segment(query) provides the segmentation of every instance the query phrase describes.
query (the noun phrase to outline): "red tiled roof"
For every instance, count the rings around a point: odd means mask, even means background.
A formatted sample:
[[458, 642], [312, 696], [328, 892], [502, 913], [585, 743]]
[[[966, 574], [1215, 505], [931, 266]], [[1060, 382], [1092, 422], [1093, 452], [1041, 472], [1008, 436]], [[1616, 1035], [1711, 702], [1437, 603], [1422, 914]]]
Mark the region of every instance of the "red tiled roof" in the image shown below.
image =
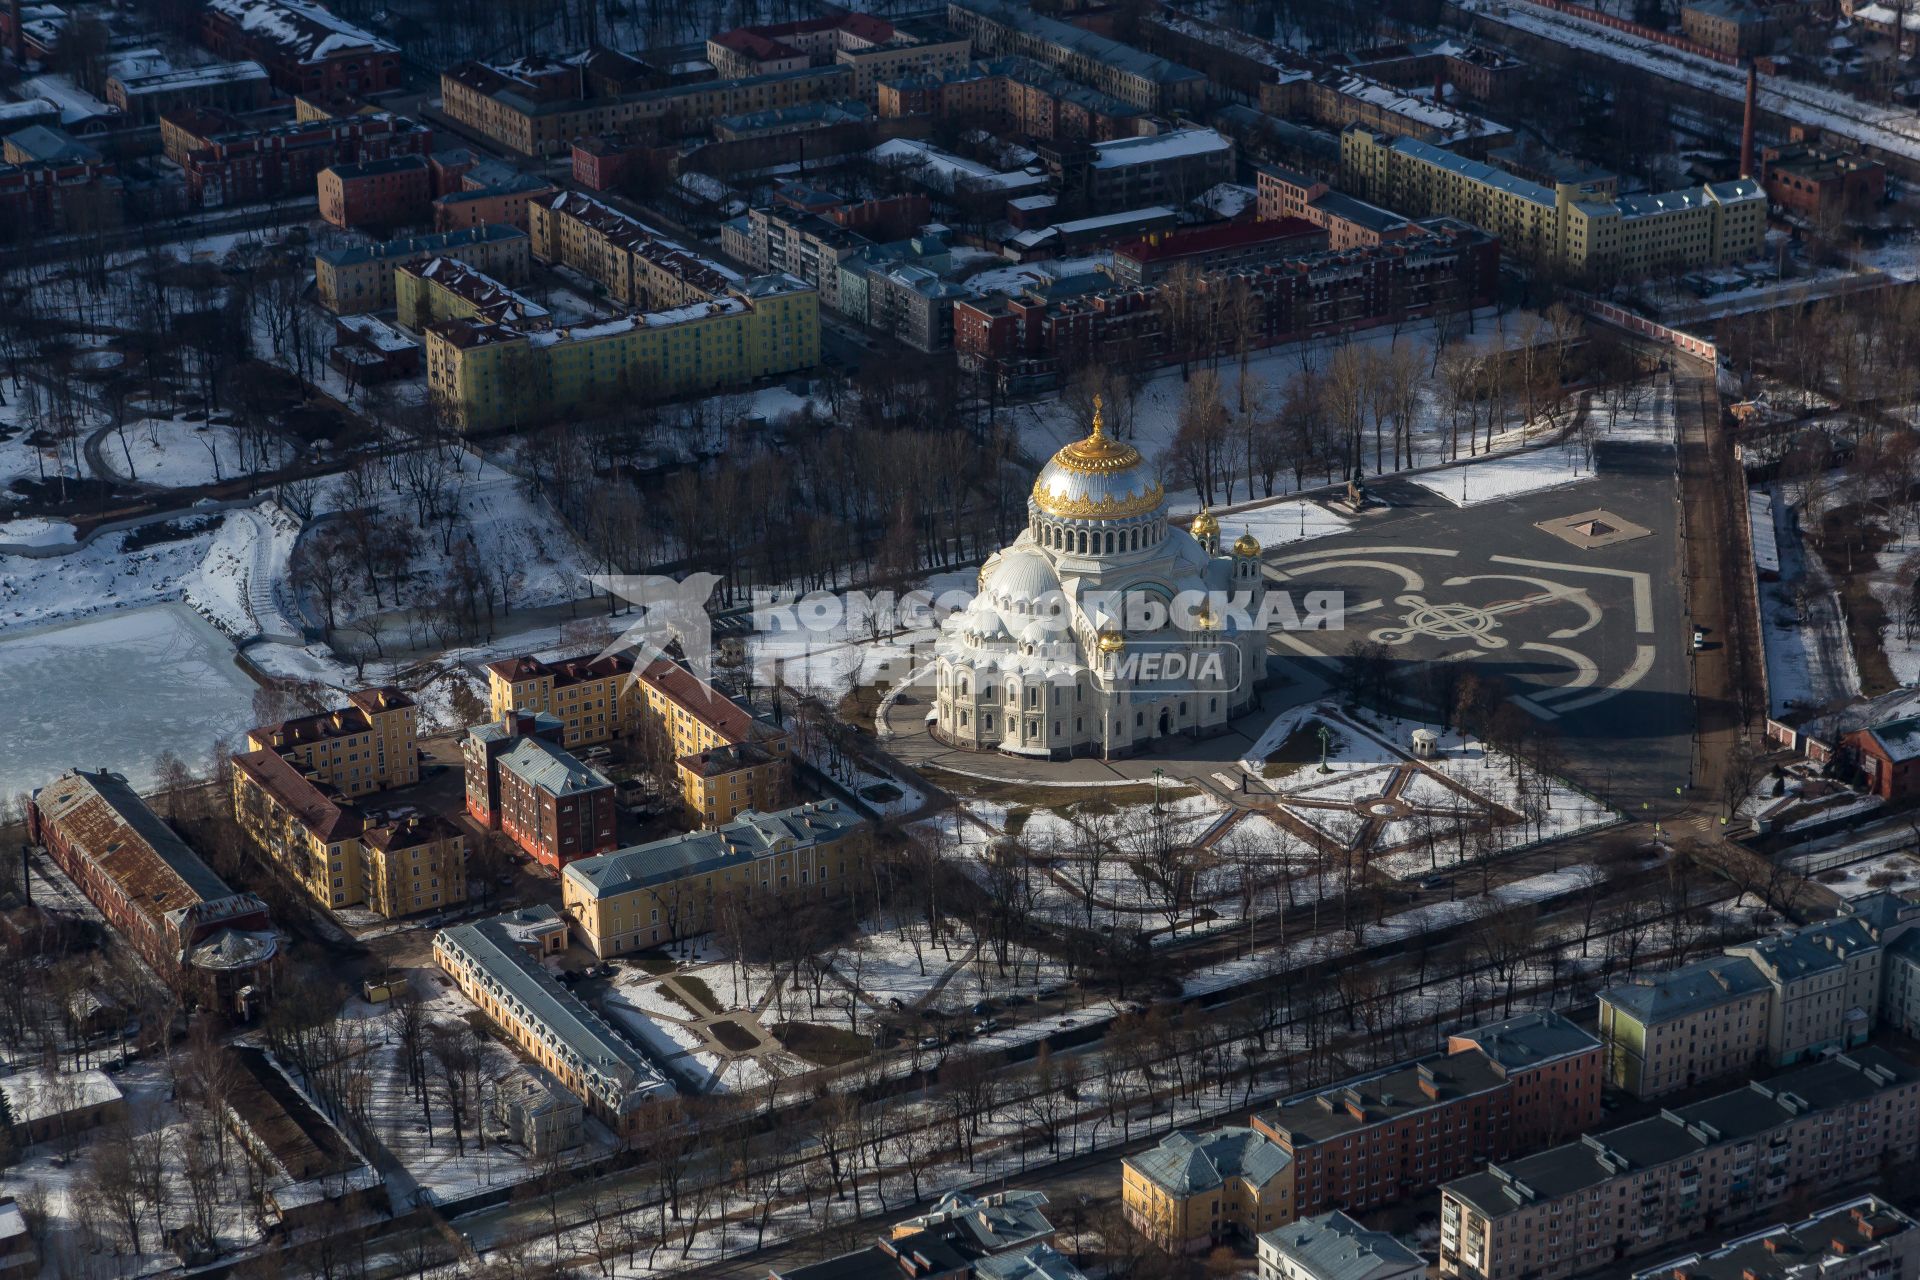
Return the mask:
[[650, 664], [638, 677], [717, 733], [728, 743], [742, 743], [752, 737], [753, 719], [745, 710], [677, 664], [660, 658]]
[[354, 691], [348, 695], [350, 707], [256, 727], [250, 731], [250, 736], [280, 749], [371, 730], [373, 713], [399, 709], [415, 705], [412, 699], [393, 686], [384, 686], [371, 689]]
[[713, 42], [723, 48], [761, 60], [800, 56], [798, 51], [783, 43], [766, 37], [749, 28], [742, 27], [728, 31], [713, 38]]
[[363, 828], [363, 817], [356, 808], [332, 795], [274, 751], [263, 750], [236, 754], [232, 763], [285, 808], [292, 812], [307, 828], [324, 841], [330, 842], [359, 835]]
[[633, 665], [632, 658], [616, 654], [603, 657], [579, 657], [550, 662], [527, 656], [499, 660], [488, 664], [488, 671], [511, 683], [520, 683], [546, 676], [552, 676], [556, 688], [630, 672]]

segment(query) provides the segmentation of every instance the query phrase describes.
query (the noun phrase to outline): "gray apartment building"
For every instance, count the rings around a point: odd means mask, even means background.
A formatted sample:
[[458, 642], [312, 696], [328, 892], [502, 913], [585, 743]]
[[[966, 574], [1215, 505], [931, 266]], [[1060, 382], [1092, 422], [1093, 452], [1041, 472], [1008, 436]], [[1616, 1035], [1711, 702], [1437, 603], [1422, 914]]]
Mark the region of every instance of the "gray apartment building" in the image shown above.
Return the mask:
[[1612, 1266], [1696, 1235], [1713, 1222], [1747, 1219], [1798, 1196], [1840, 1186], [1886, 1164], [1914, 1158], [1920, 1137], [1920, 1070], [1874, 1046], [1804, 1065], [1771, 1079], [1469, 1175], [1442, 1187], [1440, 1270], [1443, 1276], [1493, 1280], [1551, 1280]]
[[1920, 1024], [1920, 944], [1913, 929], [1920, 907], [1891, 893], [1875, 893], [1848, 903], [1842, 916], [1726, 948], [1723, 955], [1609, 988], [1599, 995], [1599, 1026], [1610, 1082], [1640, 1097], [1652, 1097], [1759, 1063], [1785, 1066], [1823, 1051], [1859, 1045], [1882, 1023], [1911, 1034]]

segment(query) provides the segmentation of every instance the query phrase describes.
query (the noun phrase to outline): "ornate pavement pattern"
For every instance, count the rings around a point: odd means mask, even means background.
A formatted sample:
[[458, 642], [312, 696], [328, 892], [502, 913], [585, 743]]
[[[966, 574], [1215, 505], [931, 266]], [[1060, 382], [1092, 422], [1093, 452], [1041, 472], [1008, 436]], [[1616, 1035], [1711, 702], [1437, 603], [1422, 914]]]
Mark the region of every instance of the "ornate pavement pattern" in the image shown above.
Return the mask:
[[[1341, 546], [1279, 557], [1270, 563], [1269, 575], [1296, 591], [1338, 582], [1347, 589], [1346, 632], [1283, 632], [1275, 638], [1302, 655], [1325, 663], [1358, 634], [1395, 650], [1408, 650], [1411, 660], [1467, 660], [1495, 654], [1517, 660], [1522, 656], [1545, 673], [1528, 694], [1515, 694], [1512, 701], [1543, 721], [1596, 705], [1638, 686], [1654, 666], [1652, 582], [1643, 571], [1497, 555], [1484, 557], [1492, 573], [1451, 573], [1464, 553], [1457, 549], [1408, 546]], [[1629, 598], [1633, 641], [1601, 646], [1597, 632], [1606, 616], [1592, 592], [1604, 588]], [[1608, 650], [1617, 655], [1609, 668], [1601, 664]], [[1388, 583], [1381, 595], [1372, 595], [1382, 578]]]

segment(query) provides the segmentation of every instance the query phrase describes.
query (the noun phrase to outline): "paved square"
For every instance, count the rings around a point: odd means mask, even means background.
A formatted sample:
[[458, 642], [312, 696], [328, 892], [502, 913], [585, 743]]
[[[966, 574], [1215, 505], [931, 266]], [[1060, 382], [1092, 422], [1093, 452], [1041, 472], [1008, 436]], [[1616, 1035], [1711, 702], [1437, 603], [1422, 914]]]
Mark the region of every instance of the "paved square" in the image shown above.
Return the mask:
[[1357, 640], [1385, 645], [1403, 689], [1417, 687], [1435, 663], [1468, 662], [1483, 676], [1499, 678], [1515, 703], [1561, 740], [1569, 772], [1596, 791], [1630, 775], [1661, 789], [1689, 782], [1691, 709], [1686, 622], [1679, 594], [1676, 491], [1670, 449], [1634, 446], [1602, 451], [1600, 474], [1577, 484], [1460, 509], [1415, 484], [1386, 479], [1374, 487], [1394, 507], [1383, 515], [1331, 537], [1275, 549], [1267, 559], [1270, 576], [1300, 598], [1305, 591], [1338, 589], [1346, 600], [1344, 631], [1295, 631], [1277, 635], [1277, 649], [1328, 676], [1338, 673], [1340, 656]]

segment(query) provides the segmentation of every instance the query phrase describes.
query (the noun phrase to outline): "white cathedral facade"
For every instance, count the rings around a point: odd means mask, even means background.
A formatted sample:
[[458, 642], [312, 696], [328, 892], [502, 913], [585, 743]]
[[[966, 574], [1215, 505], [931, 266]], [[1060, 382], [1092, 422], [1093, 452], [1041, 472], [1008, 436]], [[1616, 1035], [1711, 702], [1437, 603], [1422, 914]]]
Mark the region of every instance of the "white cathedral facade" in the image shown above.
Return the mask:
[[1247, 534], [1222, 553], [1217, 519], [1203, 509], [1187, 531], [1168, 523], [1165, 490], [1136, 448], [1106, 437], [1097, 400], [1091, 434], [1062, 448], [1041, 471], [1028, 502], [1028, 527], [982, 565], [978, 593], [968, 608], [945, 619], [935, 651], [936, 704], [927, 719], [934, 737], [953, 746], [1049, 759], [1088, 754], [1108, 758], [1138, 754], [1159, 739], [1215, 734], [1258, 702], [1257, 684], [1264, 676], [1268, 636], [1260, 624], [1265, 596], [1259, 544]]

